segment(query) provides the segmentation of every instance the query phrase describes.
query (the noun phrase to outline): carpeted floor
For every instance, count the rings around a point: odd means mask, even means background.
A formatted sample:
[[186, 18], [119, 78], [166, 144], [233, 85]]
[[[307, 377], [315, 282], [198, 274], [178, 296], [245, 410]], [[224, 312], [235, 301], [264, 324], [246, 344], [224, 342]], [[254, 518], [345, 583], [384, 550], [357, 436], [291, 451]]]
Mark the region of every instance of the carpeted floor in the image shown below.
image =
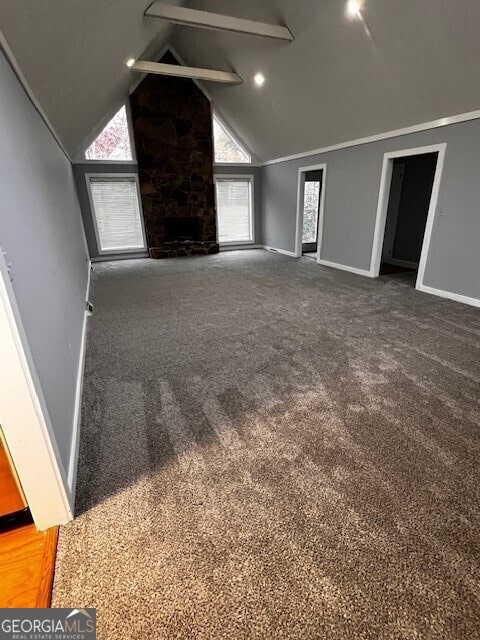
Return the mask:
[[76, 520], [61, 530], [52, 606], [97, 607], [99, 640], [128, 639], [370, 639], [473, 640], [480, 637], [479, 437], [480, 311], [415, 291], [409, 273], [373, 280], [263, 251], [247, 251], [200, 258], [110, 263], [94, 267], [92, 297], [96, 310], [89, 327]]

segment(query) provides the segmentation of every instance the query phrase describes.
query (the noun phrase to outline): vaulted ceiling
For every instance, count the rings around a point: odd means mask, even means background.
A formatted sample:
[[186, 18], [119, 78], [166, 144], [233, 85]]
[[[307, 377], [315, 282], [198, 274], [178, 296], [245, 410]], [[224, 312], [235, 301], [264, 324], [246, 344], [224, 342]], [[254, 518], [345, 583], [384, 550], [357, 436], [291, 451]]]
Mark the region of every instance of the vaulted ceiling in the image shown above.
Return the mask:
[[[132, 75], [124, 62], [131, 57], [137, 58], [150, 46], [158, 50], [169, 39], [170, 27], [167, 23], [144, 19], [144, 12], [150, 0], [0, 0], [0, 28], [28, 83], [71, 157], [82, 151], [96, 129], [100, 129], [124, 101], [132, 82]], [[182, 5], [180, 0], [169, 0], [170, 4]]]
[[[168, 2], [268, 22], [285, 22], [296, 38], [292, 44], [250, 36], [177, 26], [171, 28], [167, 23], [142, 18], [150, 0], [34, 0], [1, 0], [0, 23], [2, 31], [32, 89], [69, 152], [74, 156], [120, 105], [135, 78], [125, 66], [126, 58], [156, 53], [169, 41], [188, 65], [235, 71], [245, 80], [240, 86], [204, 85], [222, 116], [230, 122], [260, 161], [293, 154], [473, 110], [480, 108], [479, 55], [480, 3], [469, 0], [411, 0], [365, 0], [361, 19], [350, 20], [345, 14], [345, 0], [188, 0], [184, 3], [173, 0]], [[267, 80], [262, 88], [256, 87], [252, 77], [260, 70]]]

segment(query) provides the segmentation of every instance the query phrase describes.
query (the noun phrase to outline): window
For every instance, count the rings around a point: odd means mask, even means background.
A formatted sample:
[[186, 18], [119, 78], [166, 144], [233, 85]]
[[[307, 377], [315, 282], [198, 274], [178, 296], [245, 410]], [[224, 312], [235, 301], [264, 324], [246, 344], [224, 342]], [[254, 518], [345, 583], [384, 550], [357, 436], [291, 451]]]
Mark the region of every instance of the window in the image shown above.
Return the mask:
[[145, 242], [142, 217], [139, 204], [137, 176], [133, 175], [111, 175], [89, 174], [86, 176], [99, 252], [126, 252], [145, 249]]
[[253, 213], [252, 206], [253, 176], [224, 176], [215, 178], [216, 188], [217, 222], [219, 243], [253, 243]]
[[90, 160], [129, 161], [133, 160], [132, 155], [129, 131], [125, 106], [122, 106], [115, 116], [109, 122], [85, 153], [85, 157]]
[[320, 181], [306, 180], [304, 187], [304, 199], [303, 222], [303, 228], [302, 243], [317, 243], [318, 211], [319, 213], [320, 188]]
[[219, 163], [246, 164], [251, 163], [251, 156], [240, 144], [219, 120], [213, 115], [213, 129], [214, 151], [214, 162]]

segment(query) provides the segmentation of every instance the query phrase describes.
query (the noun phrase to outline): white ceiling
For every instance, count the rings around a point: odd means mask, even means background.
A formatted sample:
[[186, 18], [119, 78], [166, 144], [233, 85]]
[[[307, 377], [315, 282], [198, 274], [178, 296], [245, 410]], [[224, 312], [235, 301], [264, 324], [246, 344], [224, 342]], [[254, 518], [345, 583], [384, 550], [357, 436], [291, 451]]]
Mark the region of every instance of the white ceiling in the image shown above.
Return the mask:
[[[142, 18], [150, 0], [0, 0], [0, 27], [37, 99], [72, 157], [82, 150], [124, 100], [134, 77], [125, 66], [125, 59], [158, 50], [170, 41], [187, 64], [237, 71], [246, 81], [237, 87], [204, 83], [221, 115], [230, 122], [258, 158], [263, 161], [355, 139], [480, 108], [479, 55], [480, 1], [464, 0], [365, 0], [364, 22], [347, 20], [344, 0], [188, 0], [185, 5], [262, 21], [285, 22], [296, 38], [291, 44], [249, 36], [176, 26], [171, 31], [166, 23]], [[262, 89], [255, 88], [252, 77], [258, 70], [263, 72], [267, 81]], [[172, 4], [183, 4], [182, 0], [168, 0]]]

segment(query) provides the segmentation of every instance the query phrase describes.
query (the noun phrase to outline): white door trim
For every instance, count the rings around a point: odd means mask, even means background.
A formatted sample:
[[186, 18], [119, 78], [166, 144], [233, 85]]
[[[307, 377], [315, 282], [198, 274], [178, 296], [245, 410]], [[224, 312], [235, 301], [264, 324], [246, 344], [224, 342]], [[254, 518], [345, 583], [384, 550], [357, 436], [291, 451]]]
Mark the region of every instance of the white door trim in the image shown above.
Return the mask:
[[437, 152], [438, 156], [435, 172], [420, 259], [416, 283], [416, 289], [420, 289], [423, 285], [423, 281], [438, 200], [447, 144], [438, 144], [384, 153], [377, 208], [376, 218], [370, 265], [370, 276], [377, 278], [379, 274], [390, 189], [394, 158], [398, 158]]
[[37, 528], [43, 530], [55, 525], [64, 524], [73, 518], [72, 499], [65, 471], [63, 467], [50, 420], [26, 337], [3, 255], [0, 247], [0, 423], [25, 496]]
[[317, 235], [317, 251], [316, 260], [318, 264], [320, 259], [323, 236], [324, 213], [327, 170], [327, 163], [323, 163], [298, 168], [297, 189], [297, 202], [296, 221], [295, 244], [295, 257], [301, 257], [302, 253], [303, 208], [304, 181], [303, 176], [306, 172], [318, 170], [322, 170], [322, 180], [320, 196], [320, 200]]

